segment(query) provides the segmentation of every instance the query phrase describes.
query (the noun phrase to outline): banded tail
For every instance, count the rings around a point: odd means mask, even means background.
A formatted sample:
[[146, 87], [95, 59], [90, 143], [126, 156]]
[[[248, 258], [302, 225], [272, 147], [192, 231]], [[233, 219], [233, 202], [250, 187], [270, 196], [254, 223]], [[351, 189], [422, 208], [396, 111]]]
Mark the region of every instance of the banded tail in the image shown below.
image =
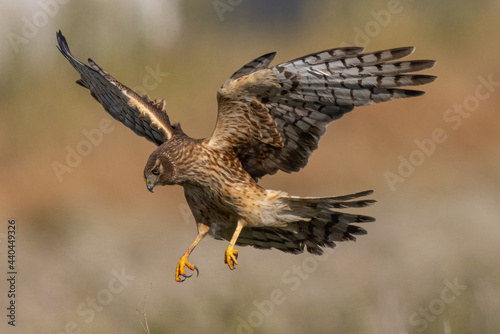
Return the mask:
[[[366, 230], [352, 223], [366, 223], [375, 221], [375, 218], [362, 215], [339, 212], [338, 209], [353, 208], [359, 208], [369, 206], [376, 202], [375, 200], [358, 198], [373, 194], [372, 190], [353, 194], [335, 197], [319, 197], [315, 198], [299, 197], [281, 197], [289, 206], [289, 211], [281, 213], [285, 215], [298, 216], [299, 220], [289, 223], [286, 228], [270, 227], [244, 227], [237, 241], [237, 245], [245, 246], [249, 245], [261, 249], [269, 249], [274, 248], [286, 252], [297, 254], [301, 253], [306, 249], [310, 254], [321, 255], [324, 247], [335, 248], [335, 242], [356, 240], [355, 236], [367, 234]], [[220, 235], [225, 239], [229, 240], [231, 235]]]

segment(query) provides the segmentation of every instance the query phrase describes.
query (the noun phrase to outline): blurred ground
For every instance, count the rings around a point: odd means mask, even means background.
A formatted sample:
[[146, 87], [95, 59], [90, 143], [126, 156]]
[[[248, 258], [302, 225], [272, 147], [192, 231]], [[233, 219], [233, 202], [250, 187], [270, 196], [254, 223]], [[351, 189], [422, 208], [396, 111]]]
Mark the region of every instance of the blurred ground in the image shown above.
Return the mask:
[[[2, 2], [0, 13], [2, 44], [0, 52], [0, 220], [1, 316], [0, 333], [141, 333], [145, 311], [151, 333], [498, 333], [500, 329], [498, 241], [500, 145], [498, 108], [500, 97], [499, 1], [315, 1], [215, 1], [188, 3], [177, 1], [26, 1]], [[321, 257], [240, 248], [240, 266], [231, 273], [221, 259], [227, 244], [210, 239], [203, 240], [190, 259], [200, 270], [200, 276], [178, 285], [174, 280], [175, 263], [197, 234], [180, 187], [166, 187], [147, 193], [141, 173], [153, 146], [114, 121], [96, 144], [84, 149], [85, 134], [100, 128], [103, 119], [110, 118], [85, 90], [73, 83], [79, 77], [56, 49], [55, 31], [62, 29], [75, 56], [84, 61], [88, 56], [129, 87], [146, 91], [154, 98], [165, 98], [171, 120], [181, 122], [184, 130], [193, 137], [205, 137], [211, 133], [216, 117], [216, 89], [241, 65], [261, 54], [278, 50], [277, 63], [326, 48], [357, 44], [373, 50], [409, 45], [418, 47], [412, 58], [437, 59], [439, 64], [428, 73], [440, 76], [436, 82], [425, 87], [427, 94], [420, 98], [361, 108], [332, 124], [306, 168], [298, 174], [280, 174], [262, 179], [263, 186], [303, 196], [327, 196], [374, 189], [378, 204], [362, 211], [378, 219], [366, 228], [370, 233]], [[7, 324], [7, 220], [17, 221], [17, 316], [15, 328]], [[58, 176], [53, 163], [67, 164], [68, 152], [88, 149], [80, 159], [73, 157], [71, 171]], [[155, 83], [144, 78], [154, 70], [161, 72]]]

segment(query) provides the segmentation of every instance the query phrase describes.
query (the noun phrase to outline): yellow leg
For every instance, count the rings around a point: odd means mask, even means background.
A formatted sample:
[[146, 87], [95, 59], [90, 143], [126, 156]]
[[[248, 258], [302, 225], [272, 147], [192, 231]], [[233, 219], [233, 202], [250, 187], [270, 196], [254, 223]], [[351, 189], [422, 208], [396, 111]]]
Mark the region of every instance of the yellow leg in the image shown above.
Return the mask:
[[177, 282], [183, 282], [187, 278], [191, 276], [186, 276], [186, 272], [184, 268], [186, 266], [192, 271], [196, 270], [198, 272], [197, 268], [193, 265], [187, 261], [190, 254], [194, 249], [201, 239], [207, 234], [209, 230], [209, 226], [199, 223], [198, 224], [198, 236], [192, 244], [180, 259], [177, 265], [175, 278]]
[[235, 232], [234, 232], [229, 245], [225, 253], [224, 262], [228, 265], [231, 270], [233, 270], [235, 265], [239, 265], [238, 264], [237, 260], [238, 252], [234, 247], [235, 244], [244, 225], [243, 220], [239, 219], [236, 227]]

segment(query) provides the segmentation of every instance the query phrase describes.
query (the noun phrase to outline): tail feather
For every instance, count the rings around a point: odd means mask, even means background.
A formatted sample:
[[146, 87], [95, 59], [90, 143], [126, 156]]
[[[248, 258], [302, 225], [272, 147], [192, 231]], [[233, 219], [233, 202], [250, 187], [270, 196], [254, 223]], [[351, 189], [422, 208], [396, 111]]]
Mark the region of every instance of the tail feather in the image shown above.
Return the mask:
[[321, 255], [324, 247], [335, 247], [335, 242], [348, 241], [356, 241], [356, 236], [367, 234], [366, 230], [358, 226], [351, 224], [373, 222], [375, 218], [363, 215], [345, 213], [333, 210], [346, 208], [365, 207], [375, 203], [375, 200], [357, 199], [363, 196], [369, 195], [374, 191], [365, 191], [353, 194], [334, 197], [314, 198], [284, 197], [280, 198], [288, 205], [287, 212], [282, 213], [288, 217], [293, 216], [297, 218], [285, 227], [281, 228], [273, 227], [244, 227], [237, 241], [237, 245], [249, 245], [261, 249], [269, 249], [274, 248], [282, 251], [296, 254], [301, 253], [305, 250], [313, 254]]

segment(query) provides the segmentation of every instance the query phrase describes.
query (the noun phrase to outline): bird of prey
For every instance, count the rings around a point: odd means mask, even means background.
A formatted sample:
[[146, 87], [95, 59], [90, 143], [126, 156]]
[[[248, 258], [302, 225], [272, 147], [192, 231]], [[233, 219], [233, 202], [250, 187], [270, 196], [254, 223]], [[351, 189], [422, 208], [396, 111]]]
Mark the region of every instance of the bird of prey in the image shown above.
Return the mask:
[[337, 211], [346, 208], [366, 207], [376, 201], [359, 198], [373, 193], [369, 191], [334, 197], [296, 197], [282, 191], [264, 189], [257, 183], [261, 177], [281, 171], [289, 173], [298, 171], [304, 167], [330, 122], [338, 119], [355, 107], [397, 99], [419, 96], [425, 92], [400, 87], [426, 84], [435, 80], [435, 76], [408, 73], [429, 69], [436, 63], [432, 60], [398, 61], [414, 52], [414, 47], [403, 47], [367, 53], [360, 47], [345, 47], [330, 49], [314, 53], [270, 67], [276, 53], [268, 53], [249, 62], [227, 79], [217, 92], [218, 110], [216, 126], [211, 136], [204, 139], [194, 139], [185, 134], [178, 123], [172, 124], [165, 110], [165, 100], [152, 100], [146, 95], [140, 96], [110, 75], [89, 58], [87, 66], [72, 56], [65, 38], [59, 30], [57, 34], [58, 49], [82, 77], [76, 82], [87, 89], [112, 117], [158, 146], [149, 157], [144, 170], [144, 177], [148, 191], [160, 185], [178, 185], [183, 186], [186, 200], [196, 221], [198, 234], [195, 240], [178, 261], [175, 276], [176, 281], [184, 281], [188, 276], [185, 267], [198, 273], [198, 269], [188, 261], [188, 257], [200, 240], [208, 234], [215, 238], [230, 241], [223, 259], [231, 270], [238, 264], [236, 245], [250, 245], [260, 249], [274, 249], [295, 254], [306, 251], [321, 255], [324, 247], [334, 247], [337, 241], [355, 240], [355, 235], [367, 234], [366, 230], [352, 223], [374, 222], [373, 217]]

